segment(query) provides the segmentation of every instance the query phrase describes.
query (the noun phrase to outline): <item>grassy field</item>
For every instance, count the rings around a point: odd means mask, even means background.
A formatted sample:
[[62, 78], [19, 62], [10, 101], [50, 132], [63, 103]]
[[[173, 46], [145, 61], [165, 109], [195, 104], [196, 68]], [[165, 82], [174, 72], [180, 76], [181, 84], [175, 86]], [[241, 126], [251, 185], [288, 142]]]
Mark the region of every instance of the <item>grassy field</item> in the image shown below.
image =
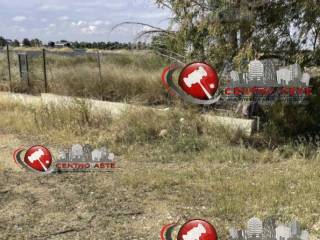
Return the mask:
[[[47, 73], [50, 92], [65, 95], [85, 97], [107, 100], [133, 102], [148, 105], [170, 104], [170, 100], [166, 91], [159, 80], [162, 70], [168, 63], [166, 60], [148, 51], [136, 52], [121, 51], [109, 52], [101, 52], [101, 79], [99, 71], [97, 56], [91, 53], [85, 56], [61, 56], [47, 52]], [[42, 56], [29, 57], [29, 69], [30, 87], [27, 86], [27, 81], [20, 81], [17, 53], [11, 52], [11, 57], [13, 88], [14, 92], [30, 93], [37, 94], [44, 91]], [[9, 90], [7, 63], [5, 53], [0, 54], [0, 90]]]
[[[176, 105], [166, 115], [151, 111], [128, 112], [120, 119], [111, 119], [106, 113], [96, 116], [88, 115], [87, 105], [76, 104], [72, 107], [24, 107], [20, 105], [0, 102], [0, 170], [0, 224], [0, 239], [159, 239], [159, 232], [163, 224], [195, 218], [205, 218], [217, 227], [220, 239], [227, 239], [228, 226], [243, 227], [248, 219], [253, 216], [263, 217], [274, 216], [285, 222], [297, 218], [312, 234], [312, 239], [316, 239], [320, 234], [319, 207], [320, 190], [319, 185], [320, 178], [319, 155], [316, 148], [311, 151], [307, 146], [278, 145], [273, 150], [258, 144], [261, 139], [258, 135], [247, 139], [237, 132], [230, 132], [226, 129], [205, 123], [199, 118], [198, 109]], [[119, 170], [111, 173], [89, 173], [57, 174], [42, 176], [21, 171], [12, 163], [11, 154], [20, 145], [40, 144], [48, 146], [54, 153], [59, 148], [76, 143], [89, 143], [95, 146], [108, 146], [118, 157]], [[165, 129], [166, 134], [159, 134]]]
[[[29, 107], [0, 101], [0, 235], [1, 239], [159, 239], [159, 232], [163, 224], [174, 222], [181, 219], [181, 223], [190, 218], [205, 218], [216, 226], [221, 239], [227, 239], [228, 228], [232, 226], [244, 227], [247, 220], [253, 216], [263, 217], [274, 216], [284, 222], [296, 219], [313, 234], [311, 239], [319, 239], [320, 233], [320, 186], [319, 149], [309, 144], [293, 146], [291, 139], [284, 141], [275, 141], [283, 138], [274, 127], [273, 139], [264, 133], [256, 134], [249, 138], [245, 137], [239, 132], [234, 132], [205, 122], [198, 116], [203, 109], [185, 104], [168, 94], [161, 84], [160, 77], [162, 69], [169, 62], [149, 52], [107, 52], [101, 57], [102, 77], [100, 81], [96, 56], [66, 57], [48, 53], [47, 66], [50, 92], [59, 94], [155, 106], [160, 105], [171, 106], [167, 114], [144, 110], [126, 113], [121, 118], [113, 119], [107, 114], [92, 115], [88, 105], [79, 102], [71, 107]], [[17, 147], [24, 145], [43, 144], [54, 152], [63, 147], [67, 147], [76, 143], [88, 143], [98, 147], [107, 146], [118, 156], [119, 170], [111, 173], [91, 173], [57, 174], [42, 176], [21, 171], [13, 162], [12, 153]], [[30, 58], [31, 87], [20, 81], [16, 56], [12, 54], [11, 59], [14, 91], [37, 94], [43, 91], [42, 61], [40, 57]], [[8, 90], [8, 78], [5, 55], [0, 53], [0, 90]], [[294, 119], [288, 126], [294, 126]]]

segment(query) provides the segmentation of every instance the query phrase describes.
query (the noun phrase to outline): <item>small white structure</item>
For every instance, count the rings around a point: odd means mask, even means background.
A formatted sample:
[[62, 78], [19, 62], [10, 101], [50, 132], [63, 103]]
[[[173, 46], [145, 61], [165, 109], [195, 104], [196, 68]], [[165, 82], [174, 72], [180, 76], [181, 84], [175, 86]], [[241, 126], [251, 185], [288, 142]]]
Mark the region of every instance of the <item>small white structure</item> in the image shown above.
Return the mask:
[[287, 68], [282, 68], [277, 71], [277, 80], [278, 84], [283, 84], [288, 85], [290, 81], [291, 82], [293, 78], [292, 77], [292, 71], [291, 71]]
[[92, 151], [92, 160], [95, 161], [100, 162], [102, 159], [102, 151], [98, 149], [96, 149]]
[[294, 63], [296, 64], [290, 65], [290, 69], [292, 72], [292, 79], [293, 81], [298, 82], [301, 80], [302, 74], [301, 68], [299, 64], [298, 63]]
[[80, 144], [76, 144], [72, 146], [71, 150], [71, 154], [72, 158], [71, 156], [72, 161], [76, 161], [81, 159], [83, 155], [83, 149], [81, 145]]
[[115, 157], [114, 153], [109, 153], [107, 159], [109, 162], [110, 162], [114, 161]]
[[262, 236], [262, 232], [263, 228], [262, 225], [262, 221], [258, 218], [254, 217], [250, 219], [249, 220], [247, 224], [247, 237], [250, 238], [261, 238]]
[[310, 82], [310, 77], [311, 79], [310, 74], [306, 73], [303, 73], [301, 81], [303, 83], [307, 85], [305, 86], [309, 86]]
[[304, 230], [301, 232], [300, 239], [303, 240], [309, 240], [309, 235], [308, 231]]
[[234, 239], [238, 239], [239, 237], [237, 229], [233, 228], [230, 228], [229, 231], [230, 238], [233, 240]]
[[291, 236], [291, 229], [288, 227], [284, 225], [279, 225], [276, 229], [276, 239], [279, 240], [288, 240]]
[[233, 71], [230, 72], [230, 76], [231, 80], [235, 83], [236, 82], [237, 84], [240, 80], [239, 73], [238, 72], [233, 70]]
[[67, 156], [65, 151], [59, 151], [58, 155], [58, 159], [62, 161], [63, 161], [67, 160]]
[[252, 60], [254, 61], [250, 61], [249, 66], [249, 80], [252, 81], [261, 81], [263, 80], [264, 72], [264, 65], [261, 61], [257, 60]]

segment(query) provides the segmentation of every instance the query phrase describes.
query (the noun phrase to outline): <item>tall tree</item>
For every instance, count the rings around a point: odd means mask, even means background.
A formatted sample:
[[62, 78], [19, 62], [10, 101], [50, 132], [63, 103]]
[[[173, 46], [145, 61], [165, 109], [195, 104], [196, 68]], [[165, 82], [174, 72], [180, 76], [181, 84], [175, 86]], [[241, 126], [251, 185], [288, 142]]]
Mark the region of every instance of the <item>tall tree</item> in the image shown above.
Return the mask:
[[13, 46], [15, 47], [19, 47], [20, 45], [20, 43], [16, 38], [13, 42]]
[[221, 59], [236, 59], [238, 63], [244, 58], [252, 58], [258, 53], [263, 53], [278, 52], [292, 61], [297, 60], [297, 54], [308, 43], [312, 45], [312, 50], [315, 52], [319, 45], [320, 25], [320, 5], [318, 0], [311, 0], [307, 1], [299, 0], [285, 0], [281, 1], [275, 0], [188, 0], [184, 1], [174, 0], [155, 0], [160, 7], [171, 9], [172, 15], [170, 30], [174, 29], [174, 33], [170, 34], [162, 34], [154, 38], [154, 45], [165, 45], [173, 52], [183, 55], [187, 58], [194, 60], [207, 60], [218, 66], [222, 65]]
[[0, 46], [5, 46], [7, 43], [6, 39], [1, 36], [0, 37]]
[[29, 39], [28, 38], [24, 38], [22, 43], [23, 43], [24, 46], [30, 47], [31, 45], [31, 43]]
[[39, 39], [35, 38], [37, 39], [33, 39], [30, 41], [30, 45], [33, 47], [41, 47], [42, 45], [42, 43]]

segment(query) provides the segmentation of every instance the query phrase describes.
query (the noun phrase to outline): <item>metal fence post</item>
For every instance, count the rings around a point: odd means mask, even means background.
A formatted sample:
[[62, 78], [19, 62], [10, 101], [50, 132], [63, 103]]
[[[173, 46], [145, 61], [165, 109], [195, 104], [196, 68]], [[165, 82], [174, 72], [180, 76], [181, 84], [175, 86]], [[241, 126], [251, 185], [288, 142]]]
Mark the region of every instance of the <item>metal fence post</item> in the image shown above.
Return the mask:
[[47, 77], [46, 62], [46, 51], [47, 50], [43, 49], [43, 67], [44, 81], [44, 85], [45, 93], [48, 93], [48, 86]]
[[101, 64], [100, 53], [98, 50], [97, 53], [98, 64], [99, 72], [99, 82], [100, 88], [99, 86], [100, 90], [100, 97], [101, 99], [103, 98], [102, 94], [103, 96], [102, 81], [102, 75]]
[[102, 81], [102, 77], [101, 64], [100, 53], [101, 52], [97, 51], [98, 64], [99, 70], [99, 79], [101, 83]]
[[26, 68], [27, 82], [28, 87], [31, 87], [30, 81], [29, 70], [29, 65], [28, 54], [26, 54]]
[[12, 83], [11, 70], [10, 55], [9, 49], [9, 45], [7, 44], [6, 48], [7, 52], [7, 58], [8, 72], [9, 82], [10, 88], [10, 92], [12, 92]]

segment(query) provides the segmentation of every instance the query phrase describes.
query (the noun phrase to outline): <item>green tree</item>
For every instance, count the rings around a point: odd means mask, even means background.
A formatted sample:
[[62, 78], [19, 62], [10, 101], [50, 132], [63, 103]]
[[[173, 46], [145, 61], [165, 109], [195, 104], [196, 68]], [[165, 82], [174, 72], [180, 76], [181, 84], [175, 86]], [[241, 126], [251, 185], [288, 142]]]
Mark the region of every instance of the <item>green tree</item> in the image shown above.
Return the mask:
[[31, 43], [29, 39], [28, 38], [24, 38], [22, 43], [23, 43], [24, 46], [30, 47], [31, 45]]
[[312, 45], [312, 51], [315, 53], [319, 47], [320, 35], [320, 6], [319, 1], [312, 0], [308, 1], [297, 0], [289, 1], [282, 1], [272, 0], [268, 1], [250, 0], [236, 0], [232, 1], [214, 0], [188, 0], [184, 1], [174, 0], [155, 0], [160, 7], [169, 8], [172, 14], [171, 24], [166, 32], [162, 32], [153, 38], [152, 46], [164, 49], [182, 55], [187, 59], [192, 60], [204, 60], [209, 61], [217, 67], [222, 66], [222, 60], [227, 59], [231, 60], [235, 59], [240, 63], [242, 58], [251, 58], [260, 53], [278, 53], [286, 57], [291, 61], [297, 61], [302, 50], [308, 43]]
[[1, 36], [0, 37], [0, 46], [2, 46], [2, 47], [6, 45], [7, 43], [6, 39]]
[[20, 43], [16, 38], [13, 42], [13, 46], [15, 47], [19, 47], [20, 45]]
[[30, 46], [35, 47], [41, 47], [42, 46], [42, 42], [38, 39], [37, 38], [35, 39], [30, 40]]
[[48, 44], [49, 47], [54, 48], [55, 46], [55, 42], [51, 41], [49, 41]]

